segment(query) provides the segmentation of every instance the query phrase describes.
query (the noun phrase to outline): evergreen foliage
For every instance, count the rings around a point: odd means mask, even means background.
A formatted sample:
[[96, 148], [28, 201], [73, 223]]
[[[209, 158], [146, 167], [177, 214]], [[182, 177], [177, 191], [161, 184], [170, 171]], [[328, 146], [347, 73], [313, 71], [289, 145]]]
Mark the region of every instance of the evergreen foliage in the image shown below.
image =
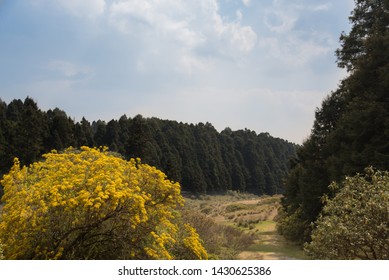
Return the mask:
[[210, 193], [221, 193], [231, 190], [261, 194], [278, 194], [283, 192], [283, 179], [287, 172], [289, 159], [295, 155], [295, 145], [279, 138], [274, 138], [266, 133], [257, 134], [247, 129], [234, 131], [228, 128], [219, 133], [210, 123], [189, 124], [155, 118], [145, 118], [140, 115], [130, 118], [124, 115], [119, 119], [107, 122], [100, 120], [90, 122], [84, 118], [79, 122], [75, 122], [63, 111], [57, 108], [45, 112], [40, 110], [35, 102], [30, 98], [26, 98], [24, 102], [20, 100], [14, 100], [8, 104], [0, 101], [0, 175], [7, 173], [12, 166], [14, 157], [19, 158], [22, 165], [28, 165], [40, 159], [41, 155], [55, 149], [60, 151], [70, 146], [76, 147], [87, 146], [92, 147], [107, 146], [111, 151], [120, 153], [127, 159], [140, 157], [143, 162], [156, 167], [166, 173], [169, 179], [181, 183], [183, 190], [199, 194]]
[[338, 65], [347, 69], [350, 75], [340, 83], [337, 90], [331, 93], [323, 102], [321, 108], [316, 111], [314, 126], [310, 136], [297, 151], [297, 158], [294, 162], [287, 179], [285, 195], [283, 202], [283, 217], [278, 224], [279, 231], [291, 239], [302, 243], [310, 240], [311, 230], [311, 223], [316, 220], [323, 206], [321, 199], [322, 195], [329, 193], [328, 185], [333, 181], [340, 183], [346, 176], [352, 176], [358, 173], [362, 173], [365, 167], [372, 166], [381, 170], [389, 170], [389, 34], [389, 1], [381, 1], [355, 0], [356, 6], [350, 18], [352, 28], [349, 34], [343, 33], [340, 38], [342, 46], [337, 52]]

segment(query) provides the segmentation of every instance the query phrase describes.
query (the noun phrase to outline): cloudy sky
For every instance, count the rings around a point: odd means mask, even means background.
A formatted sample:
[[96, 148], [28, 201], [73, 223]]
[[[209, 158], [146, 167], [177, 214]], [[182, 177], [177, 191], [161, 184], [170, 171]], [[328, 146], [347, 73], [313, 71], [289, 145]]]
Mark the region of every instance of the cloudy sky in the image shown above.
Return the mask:
[[156, 117], [191, 123], [210, 122], [219, 130], [229, 127], [234, 130], [246, 128], [300, 143], [309, 135], [313, 123], [315, 108], [320, 106], [322, 99], [337, 87], [345, 72], [337, 67], [334, 52], [339, 46], [339, 34], [350, 29], [348, 18], [353, 8], [354, 0], [125, 0], [0, 0], [0, 98], [7, 103], [16, 98], [24, 100], [26, 96], [31, 96], [42, 110], [60, 108], [77, 121], [84, 116], [91, 121], [99, 119], [108, 120], [117, 119], [125, 113], [129, 118], [141, 113], [145, 117]]

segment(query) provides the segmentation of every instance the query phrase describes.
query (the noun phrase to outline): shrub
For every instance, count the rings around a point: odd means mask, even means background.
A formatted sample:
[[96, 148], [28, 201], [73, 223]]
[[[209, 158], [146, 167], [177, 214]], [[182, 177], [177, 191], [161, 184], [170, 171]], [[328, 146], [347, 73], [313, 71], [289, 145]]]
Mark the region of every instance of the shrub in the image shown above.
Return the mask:
[[210, 257], [214, 259], [235, 259], [238, 254], [254, 243], [254, 237], [238, 229], [231, 226], [218, 225], [214, 220], [201, 213], [190, 210], [185, 210], [183, 213], [183, 219], [196, 229]]
[[144, 164], [138, 159], [125, 160], [110, 153], [105, 149], [94, 149], [82, 147], [80, 151], [70, 148], [61, 153], [53, 152], [43, 155], [44, 160], [33, 164], [28, 167], [21, 167], [17, 158], [9, 173], [3, 177], [1, 183], [4, 187], [5, 193], [3, 197], [5, 204], [1, 214], [0, 233], [3, 244], [5, 259], [163, 259], [182, 258], [177, 252], [201, 259], [208, 257], [198, 237], [190, 226], [177, 223], [180, 214], [175, 208], [183, 203], [179, 185], [168, 180], [162, 172], [151, 166]]
[[347, 177], [341, 185], [334, 183], [330, 184], [331, 189], [338, 192], [333, 199], [324, 198], [326, 204], [319, 218], [316, 223], [316, 227], [312, 234], [312, 241], [305, 246], [305, 250], [312, 258], [319, 259], [389, 259], [389, 172], [374, 171], [372, 168], [368, 168], [365, 175], [357, 175], [353, 177]]
[[287, 239], [296, 241], [299, 244], [303, 244], [305, 240], [310, 240], [310, 230], [306, 230], [310, 228], [306, 221], [302, 219], [303, 215], [303, 212], [301, 208], [299, 208], [292, 213], [294, 214], [288, 215], [281, 207], [278, 215], [277, 228], [277, 232], [282, 235]]
[[241, 210], [246, 209], [246, 206], [242, 204], [230, 204], [225, 207], [225, 211], [228, 213], [235, 212]]

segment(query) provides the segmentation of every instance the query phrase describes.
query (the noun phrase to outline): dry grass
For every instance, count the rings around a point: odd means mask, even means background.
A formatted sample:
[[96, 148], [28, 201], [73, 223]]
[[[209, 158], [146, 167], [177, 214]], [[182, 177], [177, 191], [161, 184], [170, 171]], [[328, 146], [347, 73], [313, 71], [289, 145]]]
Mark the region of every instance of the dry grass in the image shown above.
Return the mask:
[[197, 199], [191, 198], [186, 198], [186, 208], [193, 212], [198, 212], [213, 220], [216, 224], [239, 229], [241, 233], [252, 237], [254, 242], [236, 254], [234, 258], [243, 259], [303, 259], [304, 257], [302, 250], [296, 246], [285, 241], [283, 237], [277, 234], [276, 229], [276, 220], [281, 199], [281, 195], [273, 196], [262, 196], [260, 197], [248, 194], [233, 193], [222, 196], [203, 196]]

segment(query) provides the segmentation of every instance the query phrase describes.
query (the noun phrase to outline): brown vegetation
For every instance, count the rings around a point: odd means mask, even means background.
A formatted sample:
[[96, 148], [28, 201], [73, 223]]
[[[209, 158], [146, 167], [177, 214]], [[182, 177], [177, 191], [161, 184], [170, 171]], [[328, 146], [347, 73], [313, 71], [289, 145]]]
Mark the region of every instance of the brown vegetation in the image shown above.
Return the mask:
[[204, 242], [204, 246], [212, 257], [218, 259], [299, 259], [304, 257], [301, 249], [294, 245], [287, 243], [283, 237], [277, 234], [276, 229], [276, 221], [280, 204], [281, 196], [259, 196], [234, 192], [230, 192], [226, 195], [202, 196], [197, 198], [193, 197], [187, 197], [184, 213], [186, 219], [197, 230]]

